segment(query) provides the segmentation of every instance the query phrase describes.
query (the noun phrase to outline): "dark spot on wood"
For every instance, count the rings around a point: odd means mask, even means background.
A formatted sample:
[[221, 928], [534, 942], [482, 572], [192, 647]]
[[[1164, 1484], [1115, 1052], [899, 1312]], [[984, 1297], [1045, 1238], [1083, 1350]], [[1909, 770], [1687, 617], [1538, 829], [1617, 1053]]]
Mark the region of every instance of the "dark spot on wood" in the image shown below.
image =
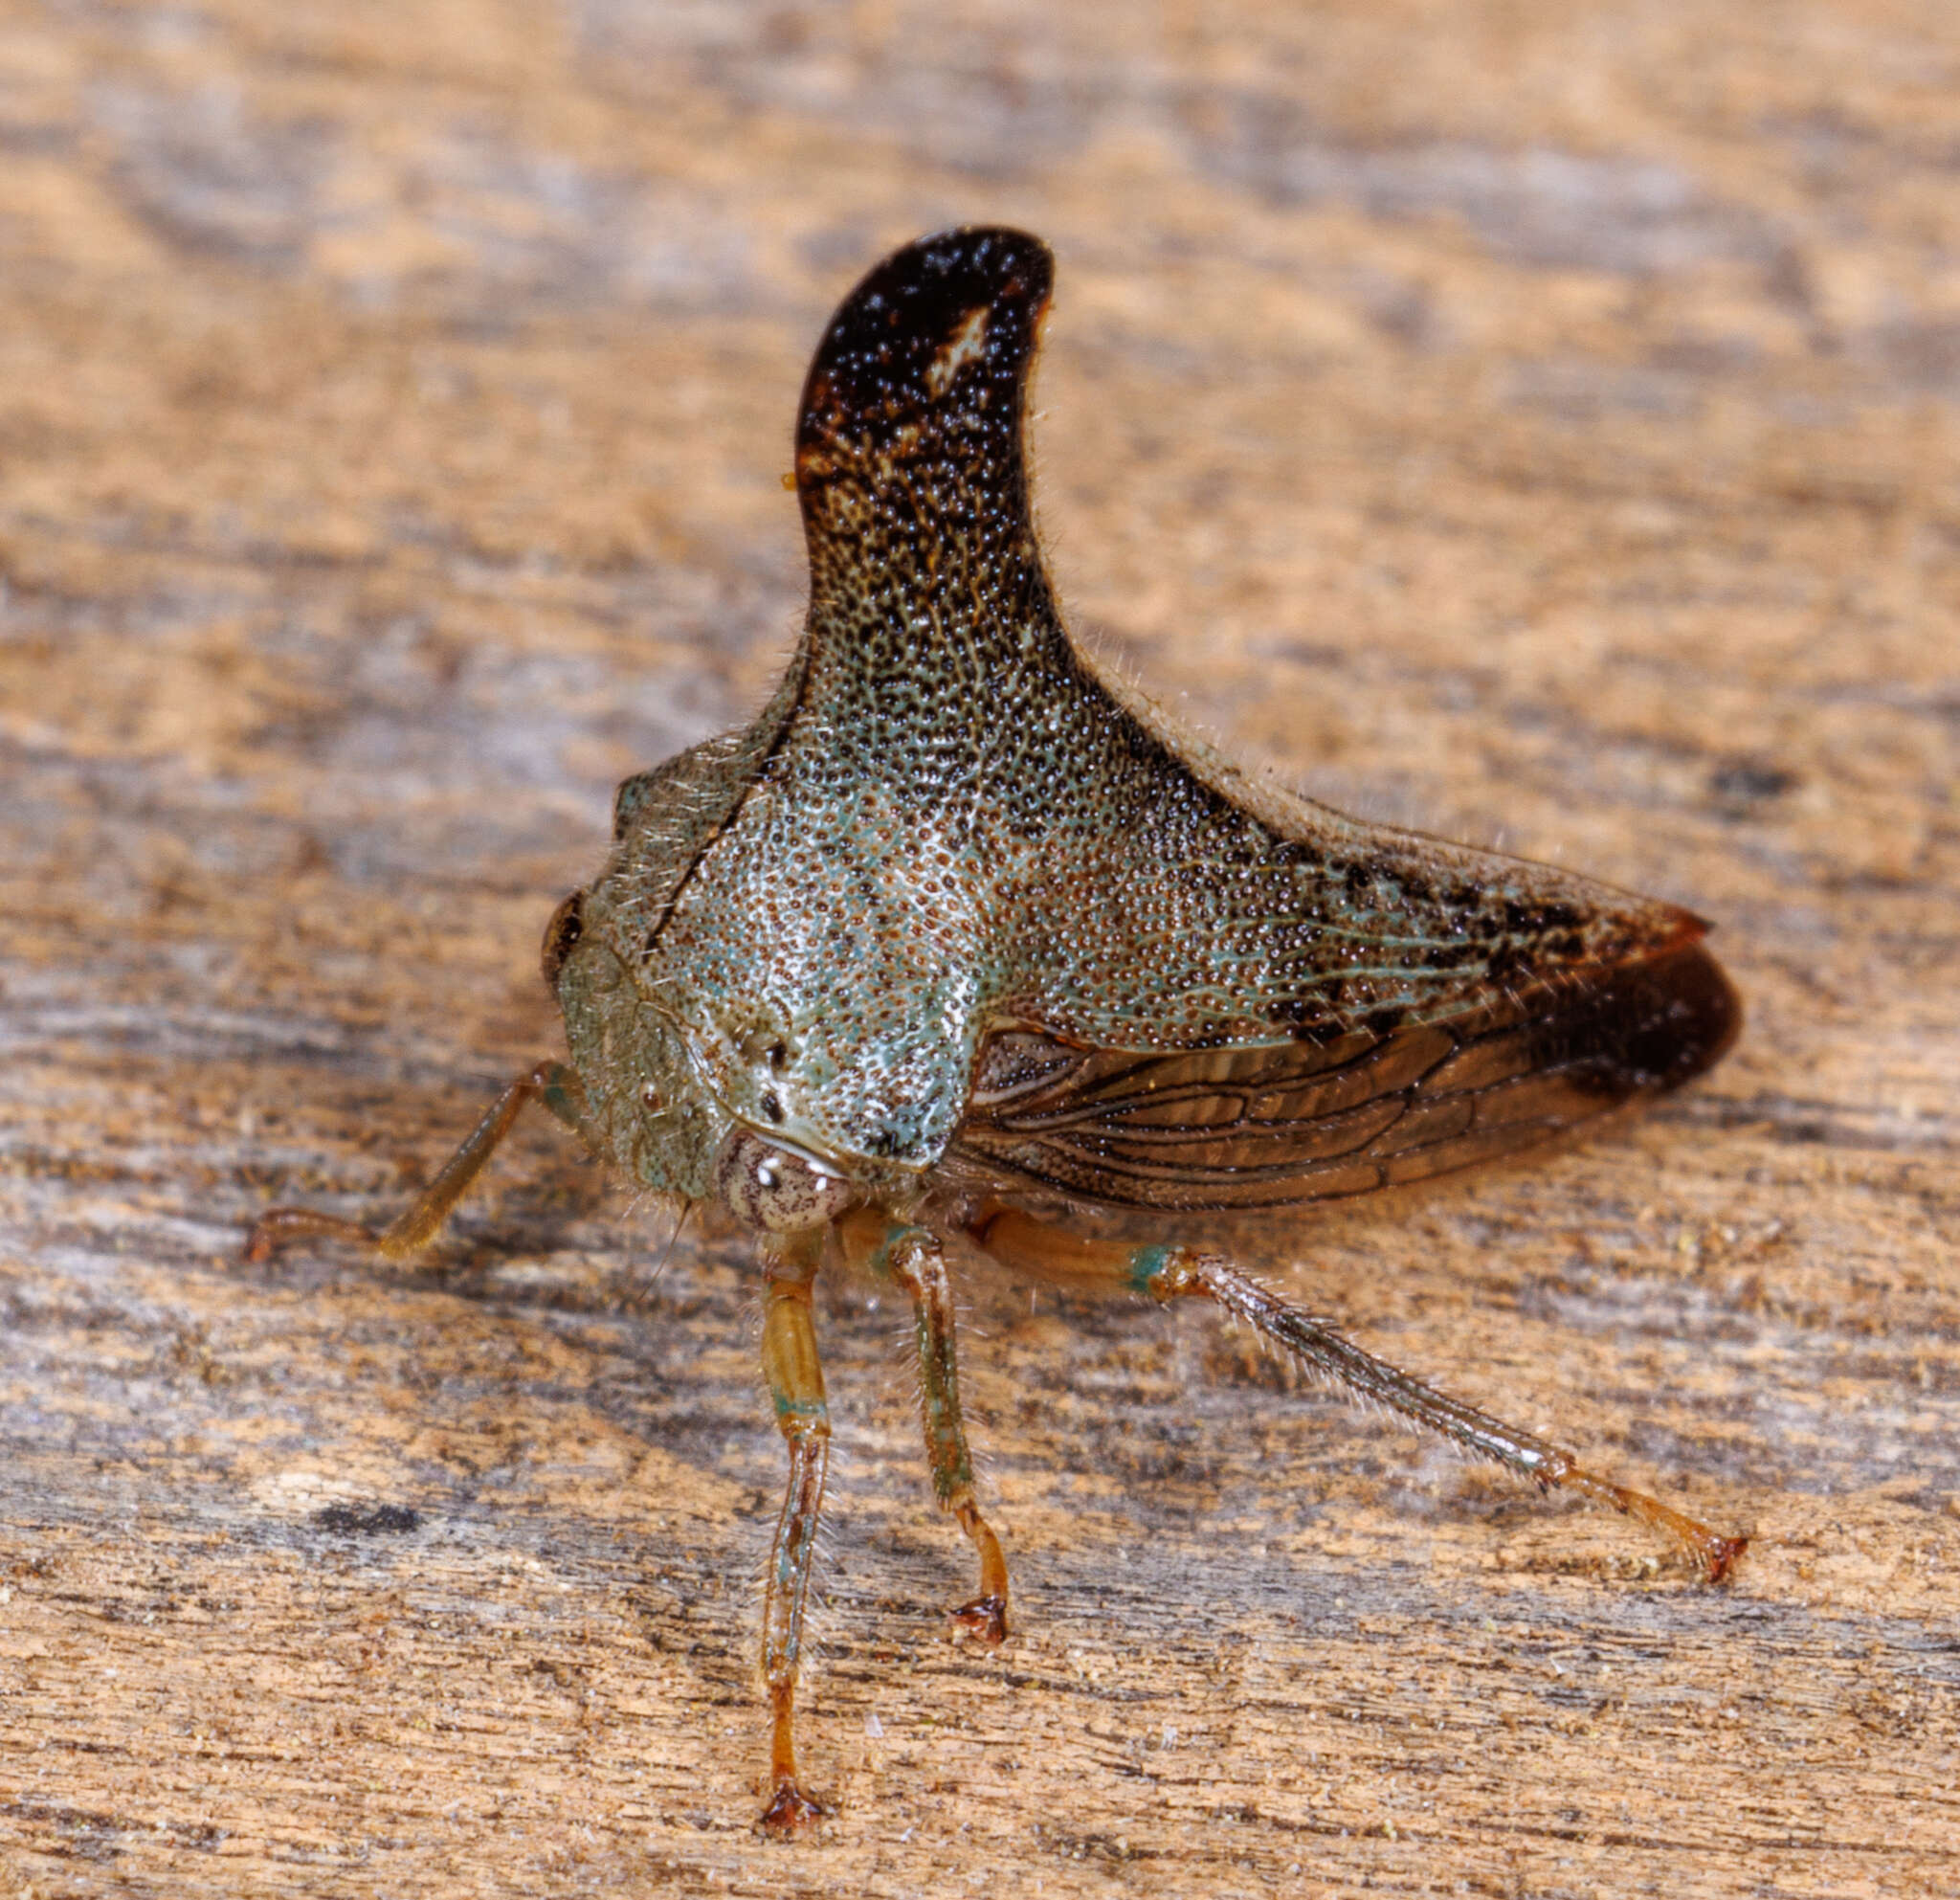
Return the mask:
[[1729, 817], [1747, 816], [1752, 808], [1781, 797], [1795, 788], [1799, 781], [1795, 773], [1764, 762], [1742, 757], [1725, 761], [1712, 771], [1708, 783], [1709, 793]]
[[418, 1529], [421, 1521], [419, 1513], [412, 1508], [396, 1505], [358, 1506], [338, 1502], [314, 1512], [309, 1521], [315, 1528], [336, 1533], [359, 1535], [410, 1532]]

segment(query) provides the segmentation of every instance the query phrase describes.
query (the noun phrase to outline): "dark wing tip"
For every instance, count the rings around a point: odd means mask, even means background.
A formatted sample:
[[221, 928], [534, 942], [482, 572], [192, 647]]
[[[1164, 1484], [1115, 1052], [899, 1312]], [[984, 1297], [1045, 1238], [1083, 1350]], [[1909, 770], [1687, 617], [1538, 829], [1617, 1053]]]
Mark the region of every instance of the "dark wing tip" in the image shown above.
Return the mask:
[[1634, 967], [1606, 987], [1599, 998], [1603, 1017], [1617, 1016], [1621, 1033], [1609, 1040], [1618, 1068], [1637, 1086], [1671, 1089], [1706, 1071], [1727, 1052], [1741, 1032], [1743, 1011], [1740, 997], [1719, 962], [1697, 941], [1653, 962]]
[[1558, 1000], [1556, 1006], [1513, 1033], [1529, 1041], [1533, 1069], [1558, 1068], [1572, 1085], [1607, 1106], [1680, 1086], [1712, 1067], [1734, 1044], [1742, 1025], [1742, 1002], [1720, 963], [1697, 941], [1657, 957], [1608, 967]]
[[921, 419], [949, 396], [960, 407], [973, 407], [980, 388], [995, 385], [1011, 409], [1018, 397], [1053, 282], [1053, 256], [1038, 237], [1007, 227], [963, 227], [920, 239], [889, 255], [867, 275], [838, 308], [816, 349], [803, 393], [798, 435], [798, 451], [816, 447], [841, 424], [872, 432]]

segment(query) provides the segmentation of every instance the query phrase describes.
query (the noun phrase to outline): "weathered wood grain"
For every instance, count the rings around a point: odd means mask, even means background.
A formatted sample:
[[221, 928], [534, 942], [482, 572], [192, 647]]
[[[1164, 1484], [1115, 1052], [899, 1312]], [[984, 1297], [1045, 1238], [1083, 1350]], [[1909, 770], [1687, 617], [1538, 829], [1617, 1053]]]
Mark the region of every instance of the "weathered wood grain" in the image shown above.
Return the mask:
[[[0, 3], [0, 1890], [50, 1895], [471, 1892], [1904, 1894], [1960, 1892], [1960, 31], [1939, 4], [1053, 8], [424, 5], [48, 7]], [[1378, 1350], [1759, 1539], [1731, 1590], [1703, 1592], [1619, 1523], [1548, 1506], [1287, 1381], [1205, 1320], [971, 1285], [965, 1368], [1019, 1595], [1017, 1634], [994, 1656], [947, 1639], [968, 1560], [928, 1505], [898, 1320], [846, 1285], [823, 1316], [841, 1452], [807, 1755], [843, 1811], [820, 1844], [779, 1849], [748, 1834], [764, 1735], [749, 1667], [779, 1451], [757, 1397], [750, 1260], [709, 1221], [674, 1239], [546, 1127], [526, 1128], [424, 1272], [389, 1274], [328, 1248], [243, 1268], [237, 1239], [269, 1198], [391, 1210], [507, 1075], [556, 1045], [534, 950], [554, 900], [596, 863], [612, 781], [752, 706], [781, 664], [802, 585], [793, 505], [778, 484], [802, 363], [831, 302], [889, 243], [983, 215], [1046, 235], [1063, 273], [1040, 389], [1043, 522], [1075, 619], [1169, 704], [1321, 796], [1580, 867], [1705, 911], [1750, 1007], [1745, 1043], [1707, 1083], [1643, 1120], [1539, 1165], [1261, 1230], [1245, 1255]]]

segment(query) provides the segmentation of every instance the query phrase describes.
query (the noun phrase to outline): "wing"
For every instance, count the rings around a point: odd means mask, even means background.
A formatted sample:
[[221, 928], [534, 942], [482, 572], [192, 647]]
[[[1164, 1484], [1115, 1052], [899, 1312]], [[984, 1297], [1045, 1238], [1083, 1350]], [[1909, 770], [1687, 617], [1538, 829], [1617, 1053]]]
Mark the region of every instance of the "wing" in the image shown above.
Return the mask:
[[1415, 1024], [1377, 1037], [1356, 1032], [1328, 1043], [1271, 1044], [1163, 1054], [1073, 1047], [1033, 1029], [997, 1032], [982, 1049], [969, 1108], [947, 1158], [956, 1176], [983, 1178], [1009, 1201], [1061, 1197], [1078, 1204], [1182, 1211], [1258, 1209], [1362, 1194], [1520, 1151], [1626, 1102], [1678, 1085], [1717, 1061], [1739, 1028], [1740, 1004], [1718, 964], [1697, 944], [1659, 960], [1609, 968], [1446, 1020]]

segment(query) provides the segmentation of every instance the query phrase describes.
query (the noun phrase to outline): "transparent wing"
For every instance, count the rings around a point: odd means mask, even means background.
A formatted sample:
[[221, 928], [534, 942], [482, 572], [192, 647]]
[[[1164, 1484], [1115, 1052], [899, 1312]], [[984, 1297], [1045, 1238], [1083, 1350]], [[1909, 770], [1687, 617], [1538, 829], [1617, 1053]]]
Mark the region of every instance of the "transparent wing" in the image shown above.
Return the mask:
[[1612, 967], [1448, 1020], [1317, 1043], [1268, 1044], [1157, 1054], [1073, 1047], [1030, 1028], [1000, 1031], [983, 1047], [968, 1111], [947, 1159], [961, 1176], [981, 1175], [1006, 1199], [1058, 1195], [1076, 1202], [1161, 1210], [1256, 1209], [1368, 1193], [1522, 1151], [1623, 1103], [1674, 1086], [1710, 1065], [1734, 1038], [1740, 1007], [1720, 967], [1699, 945], [1649, 963]]

